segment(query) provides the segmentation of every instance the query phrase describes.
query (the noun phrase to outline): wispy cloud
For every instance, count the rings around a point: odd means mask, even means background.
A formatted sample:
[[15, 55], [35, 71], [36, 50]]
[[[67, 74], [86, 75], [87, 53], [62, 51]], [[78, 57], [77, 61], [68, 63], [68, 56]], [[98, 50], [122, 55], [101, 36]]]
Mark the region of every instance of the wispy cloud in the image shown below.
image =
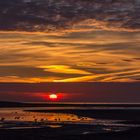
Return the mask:
[[[7, 81], [30, 82], [50, 82], [75, 81], [79, 82], [84, 81], [88, 81], [92, 82], [97, 81], [102, 81], [106, 82], [111, 81], [138, 81], [140, 65], [139, 56], [140, 51], [139, 44], [140, 44], [139, 39], [140, 35], [139, 33], [129, 32], [129, 34], [125, 32], [97, 31], [93, 31], [89, 32], [85, 32], [83, 35], [83, 32], [62, 34], [58, 36], [59, 35], [45, 34], [34, 34], [1, 32], [0, 35], [0, 70], [1, 82]], [[135, 72], [137, 72], [137, 76], [135, 76]]]
[[[115, 82], [127, 81], [131, 82], [140, 80], [139, 69], [140, 71], [140, 30], [139, 21], [140, 5], [139, 0], [132, 1], [121, 0], [111, 1], [99, 1], [95, 0], [91, 1], [71, 0], [59, 1], [51, 3], [40, 3], [40, 1], [32, 3], [32, 8], [29, 8], [27, 4], [22, 3], [15, 4], [14, 0], [10, 4], [10, 5], [14, 11], [9, 8], [9, 3], [5, 2], [5, 5], [0, 12], [1, 19], [0, 20], [0, 81], [3, 82], [58, 82], [82, 82], [86, 81], [91, 82]], [[38, 8], [37, 13], [32, 9]]]
[[83, 70], [71, 68], [70, 66], [62, 65], [51, 65], [49, 66], [40, 66], [41, 69], [42, 67], [45, 71], [57, 73], [70, 74], [77, 74], [86, 75], [93, 74], [91, 73]]

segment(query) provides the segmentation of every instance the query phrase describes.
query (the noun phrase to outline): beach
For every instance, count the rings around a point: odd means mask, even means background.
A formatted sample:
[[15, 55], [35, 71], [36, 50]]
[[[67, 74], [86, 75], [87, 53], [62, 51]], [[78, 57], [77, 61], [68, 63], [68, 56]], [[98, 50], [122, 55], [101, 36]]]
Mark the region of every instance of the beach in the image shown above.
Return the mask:
[[29, 108], [27, 105], [8, 108], [3, 106], [0, 111], [0, 140], [26, 139], [35, 140], [89, 140], [95, 139], [100, 140], [130, 140], [134, 139], [136, 140], [140, 138], [140, 110], [139, 105], [117, 104], [119, 105], [109, 104], [99, 104], [88, 104], [84, 106], [84, 104], [75, 104], [65, 103], [65, 107], [64, 104], [59, 103], [59, 106], [56, 102], [52, 106], [50, 104], [44, 108], [45, 105], [36, 107], [32, 107], [31, 103]]

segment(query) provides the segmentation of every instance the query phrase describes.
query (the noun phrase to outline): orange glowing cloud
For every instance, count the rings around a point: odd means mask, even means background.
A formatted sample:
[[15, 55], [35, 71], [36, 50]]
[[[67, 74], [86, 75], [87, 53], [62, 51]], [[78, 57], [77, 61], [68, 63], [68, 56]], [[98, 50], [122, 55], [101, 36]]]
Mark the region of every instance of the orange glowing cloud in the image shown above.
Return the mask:
[[71, 66], [61, 65], [51, 65], [49, 66], [40, 66], [40, 68], [42, 68], [46, 71], [57, 73], [72, 74], [76, 74], [87, 75], [92, 74], [92, 73], [82, 70], [71, 68]]

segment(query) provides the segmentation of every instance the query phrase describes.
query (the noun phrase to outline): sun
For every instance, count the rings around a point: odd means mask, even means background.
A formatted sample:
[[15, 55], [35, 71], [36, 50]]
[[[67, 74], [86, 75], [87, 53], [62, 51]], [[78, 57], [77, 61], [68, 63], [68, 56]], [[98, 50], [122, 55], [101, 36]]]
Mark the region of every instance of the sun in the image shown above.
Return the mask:
[[49, 97], [50, 100], [54, 100], [58, 99], [58, 96], [55, 94], [50, 94]]

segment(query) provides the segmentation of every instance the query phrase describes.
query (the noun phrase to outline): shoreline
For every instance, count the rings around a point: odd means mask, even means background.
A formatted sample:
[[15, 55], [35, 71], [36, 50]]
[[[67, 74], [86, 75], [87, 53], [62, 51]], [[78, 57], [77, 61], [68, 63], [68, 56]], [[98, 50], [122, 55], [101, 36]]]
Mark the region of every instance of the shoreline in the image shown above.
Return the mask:
[[9, 107], [7, 108], [20, 107], [123, 107], [121, 106], [126, 107], [140, 107], [140, 103], [96, 103], [92, 102], [94, 103], [90, 102], [92, 103], [76, 102], [41, 102], [43, 103], [39, 102], [14, 102], [4, 101], [0, 101], [0, 108], [4, 108]]
[[108, 119], [117, 120], [115, 119], [122, 120], [131, 120], [140, 121], [140, 110], [118, 110], [114, 109], [116, 110], [101, 109], [97, 110], [99, 109], [94, 110], [93, 108], [93, 110], [89, 109], [85, 110], [75, 109], [70, 109], [54, 110], [49, 110], [45, 109], [47, 110], [25, 110], [23, 111], [36, 112], [40, 112], [45, 113], [43, 112], [50, 113], [65, 113], [74, 114], [80, 116], [87, 117], [91, 117], [97, 119]]

